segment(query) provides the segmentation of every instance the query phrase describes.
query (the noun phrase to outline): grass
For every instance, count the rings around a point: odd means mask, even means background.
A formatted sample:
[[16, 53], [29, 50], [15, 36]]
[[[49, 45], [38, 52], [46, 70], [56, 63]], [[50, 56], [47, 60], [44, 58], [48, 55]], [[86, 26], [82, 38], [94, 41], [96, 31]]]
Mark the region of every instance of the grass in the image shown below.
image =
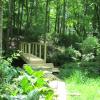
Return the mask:
[[77, 79], [77, 76], [72, 76], [71, 78], [67, 79], [65, 79], [66, 85], [67, 83], [67, 88], [70, 93], [78, 93], [81, 95], [79, 96], [69, 96], [69, 99], [67, 100], [100, 100], [100, 79], [96, 78], [98, 79], [92, 79], [88, 78], [88, 80], [86, 76], [86, 82], [85, 79], [83, 80], [85, 81], [84, 84], [80, 76], [79, 75]]
[[91, 77], [88, 76], [88, 72], [83, 70], [79, 68], [73, 67], [75, 68], [71, 67], [69, 68], [69, 65], [67, 65], [68, 67], [63, 67], [65, 68], [61, 69], [61, 73], [59, 75], [66, 83], [66, 88], [68, 92], [68, 94], [71, 94], [76, 93], [80, 94], [80, 96], [74, 95], [75, 96], [69, 95], [68, 96], [68, 100], [100, 100], [100, 78], [99, 74], [98, 77], [93, 77], [96, 76], [92, 73], [91, 72]]

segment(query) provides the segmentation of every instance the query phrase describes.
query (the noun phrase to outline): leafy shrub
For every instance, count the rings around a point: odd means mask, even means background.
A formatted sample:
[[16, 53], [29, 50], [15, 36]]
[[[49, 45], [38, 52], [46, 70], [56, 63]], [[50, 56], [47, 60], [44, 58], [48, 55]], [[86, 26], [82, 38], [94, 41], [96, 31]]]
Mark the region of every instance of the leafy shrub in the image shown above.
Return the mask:
[[100, 47], [98, 47], [97, 52], [97, 57], [96, 55], [95, 59], [100, 65]]
[[13, 59], [17, 59], [17, 55], [18, 56], [20, 55], [16, 53], [12, 54], [14, 55], [10, 55], [12, 56], [7, 58], [8, 59], [2, 58], [0, 60], [0, 94], [4, 93], [4, 94], [8, 93], [7, 94], [11, 93], [15, 93], [11, 91], [16, 89], [13, 88], [15, 88], [14, 85], [11, 85], [12, 81], [12, 79], [18, 76], [18, 72], [16, 68], [14, 68], [11, 64], [13, 60]]
[[81, 59], [82, 63], [84, 61], [88, 61], [86, 62], [91, 61], [92, 61], [96, 58], [95, 57], [93, 53], [88, 53], [90, 54], [83, 54], [82, 57], [82, 61]]
[[[17, 68], [15, 69], [11, 64], [13, 60], [13, 58], [16, 59], [16, 54], [13, 54], [11, 58], [7, 58], [7, 60], [3, 59], [0, 60], [0, 76], [1, 74], [0, 79], [0, 100], [14, 100], [19, 95], [21, 96], [17, 98], [22, 98], [24, 94], [25, 96], [25, 100], [40, 100], [40, 98], [47, 100], [52, 100], [53, 96], [53, 91], [49, 87], [47, 83], [45, 77], [44, 79], [44, 75], [43, 71], [34, 71], [31, 66], [27, 65], [24, 66], [24, 69]], [[4, 94], [6, 95], [3, 95]]]
[[[97, 38], [93, 36], [88, 36], [83, 42], [81, 46], [82, 52], [85, 54], [90, 53], [94, 53], [94, 51], [97, 47], [98, 49], [99, 43], [99, 42], [98, 38]], [[97, 51], [96, 50], [96, 52], [97, 52]]]
[[100, 75], [100, 63], [96, 62], [81, 62], [80, 64], [80, 68], [81, 67], [83, 71], [87, 71], [87, 76], [92, 77], [96, 77]]
[[15, 76], [17, 76], [17, 72], [15, 68], [12, 68], [14, 67], [10, 65], [12, 64], [8, 61], [4, 59], [1, 59], [0, 62], [0, 80], [3, 80], [0, 82], [6, 82], [4, 81], [8, 82], [12, 80], [11, 79]]
[[71, 46], [69, 47], [65, 50], [65, 55], [70, 58], [74, 61], [78, 61], [80, 59], [81, 55], [81, 53], [77, 50]]
[[74, 75], [76, 77], [75, 75], [80, 73], [74, 72], [76, 71], [83, 72], [81, 73], [88, 77], [93, 77], [91, 78], [98, 77], [100, 74], [100, 63], [95, 62], [91, 62], [83, 61], [84, 62], [76, 63], [78, 62], [71, 63], [67, 63], [63, 65], [62, 66], [60, 70], [59, 76], [61, 76], [59, 77], [63, 79], [71, 77], [71, 75], [73, 75], [73, 73], [77, 73]]
[[[24, 73], [24, 77], [20, 80], [20, 84], [19, 84], [21, 87], [23, 91], [23, 93], [29, 93], [28, 96], [35, 92], [36, 94], [33, 95], [36, 95], [37, 93], [37, 95], [36, 98], [39, 98], [42, 96], [45, 98], [47, 99], [45, 100], [51, 100], [53, 99], [49, 99], [53, 97], [53, 92], [49, 87], [44, 77], [44, 75], [43, 71], [34, 71], [31, 66], [26, 65], [25, 67], [24, 65], [24, 69], [26, 73]], [[29, 100], [33, 100], [34, 96], [32, 95], [31, 99], [32, 97], [32, 99]], [[39, 99], [37, 99], [35, 99], [37, 100]]]
[[67, 48], [59, 48], [62, 50], [57, 51], [57, 50], [50, 52], [49, 58], [52, 60], [49, 62], [53, 62], [56, 66], [61, 66], [66, 63], [68, 62], [79, 61], [81, 56], [81, 55], [80, 51], [77, 50], [71, 46]]
[[98, 58], [99, 60], [99, 56], [98, 56], [100, 52], [100, 46], [98, 38], [97, 38], [94, 36], [89, 36], [82, 42], [81, 46], [82, 56], [82, 61], [88, 61], [86, 62], [93, 61], [97, 61]]
[[2, 88], [3, 92], [2, 90], [2, 93], [7, 95], [9, 96], [5, 97], [7, 100], [11, 100], [11, 96], [16, 96], [20, 95], [22, 97], [24, 94], [25, 96], [25, 100], [40, 100], [40, 98], [47, 100], [52, 100], [53, 96], [53, 91], [49, 87], [44, 77], [44, 75], [43, 71], [34, 71], [31, 66], [27, 65], [25, 65], [24, 68], [24, 70], [20, 70], [20, 73], [18, 77], [17, 78], [13, 78], [12, 81], [12, 83], [8, 83], [8, 84], [5, 83]]
[[63, 65], [62, 64], [59, 75], [61, 78], [69, 78], [70, 76], [73, 72], [75, 70], [79, 68], [79, 64], [77, 63], [67, 63]]
[[50, 52], [49, 57], [49, 62], [53, 62], [55, 66], [59, 66], [63, 64], [67, 61], [69, 61], [68, 57], [66, 57], [65, 53], [63, 53], [59, 51], [55, 50], [55, 51]]
[[86, 72], [83, 68], [83, 71], [79, 66], [79, 65], [75, 63], [72, 63], [67, 65], [66, 63], [66, 67], [63, 68], [65, 69], [61, 69], [61, 72], [59, 74], [60, 78], [65, 79], [69, 79], [69, 81], [74, 81], [76, 83], [84, 83], [86, 78], [85, 78], [87, 74], [87, 69]]

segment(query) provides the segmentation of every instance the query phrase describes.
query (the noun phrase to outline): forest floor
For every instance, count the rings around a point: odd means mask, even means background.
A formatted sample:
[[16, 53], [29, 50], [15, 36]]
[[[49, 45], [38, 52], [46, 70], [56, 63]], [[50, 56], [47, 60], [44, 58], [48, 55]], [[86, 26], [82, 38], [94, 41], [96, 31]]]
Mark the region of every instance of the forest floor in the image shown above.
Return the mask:
[[[86, 72], [82, 71], [84, 70], [75, 69], [75, 66], [74, 69], [72, 68], [65, 68], [61, 69], [61, 71], [59, 75], [59, 77], [63, 79], [64, 80], [66, 84], [66, 88], [68, 92], [67, 95], [68, 93], [68, 100], [100, 100], [100, 75], [96, 75], [98, 76], [94, 77], [93, 73], [90, 73], [91, 75], [91, 77], [88, 77]], [[73, 70], [73, 72], [71, 71]]]
[[67, 85], [67, 88], [69, 93], [68, 100], [100, 100], [100, 78], [96, 79], [89, 79], [84, 83], [80, 83], [82, 82], [78, 83], [77, 84], [76, 79], [68, 78], [70, 79], [66, 79], [65, 81]]

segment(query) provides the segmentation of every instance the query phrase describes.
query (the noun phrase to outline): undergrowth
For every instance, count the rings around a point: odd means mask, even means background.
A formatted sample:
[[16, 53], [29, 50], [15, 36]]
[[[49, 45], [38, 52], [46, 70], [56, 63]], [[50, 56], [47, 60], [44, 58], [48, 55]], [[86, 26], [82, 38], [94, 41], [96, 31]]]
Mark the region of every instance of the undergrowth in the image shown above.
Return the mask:
[[[48, 85], [47, 80], [44, 76], [44, 72], [42, 71], [36, 71], [32, 69], [32, 66], [26, 65], [22, 67], [24, 67], [23, 69], [16, 67], [18, 68], [14, 68], [11, 64], [13, 60], [13, 59], [17, 59], [17, 56], [21, 56], [17, 54], [15, 54], [10, 57], [6, 59], [2, 58], [1, 60], [0, 58], [0, 100], [42, 100], [40, 99], [47, 100], [52, 100], [53, 96], [53, 91]], [[22, 99], [23, 98], [25, 99]]]
[[97, 74], [96, 70], [97, 72], [96, 68], [97, 69], [96, 67], [95, 69], [96, 65], [95, 66], [94, 69], [89, 67], [87, 69], [87, 67], [85, 68], [76, 63], [69, 63], [71, 64], [67, 64], [63, 65], [63, 68], [62, 68], [60, 73], [59, 76], [62, 80], [63, 79], [66, 83], [67, 88], [66, 86], [66, 88], [68, 92], [68, 100], [100, 100], [100, 78], [99, 71]]

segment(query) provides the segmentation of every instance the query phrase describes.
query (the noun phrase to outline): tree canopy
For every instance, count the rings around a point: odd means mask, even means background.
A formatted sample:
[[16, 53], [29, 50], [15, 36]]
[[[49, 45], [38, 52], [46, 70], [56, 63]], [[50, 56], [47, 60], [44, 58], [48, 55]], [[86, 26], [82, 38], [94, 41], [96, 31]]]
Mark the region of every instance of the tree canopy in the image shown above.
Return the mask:
[[[98, 37], [100, 37], [99, 32], [100, 34], [100, 9], [99, 4], [100, 6], [100, 1], [98, 0], [95, 1], [93, 0], [51, 0], [4, 0], [3, 2], [4, 8], [3, 6], [4, 13], [3, 17], [4, 17], [3, 21], [4, 23], [4, 27], [3, 25], [5, 37], [7, 37], [5, 41], [10, 41], [14, 37], [18, 38], [17, 39], [21, 38], [20, 39], [24, 37], [27, 41], [38, 41], [42, 39], [45, 40], [51, 39], [58, 44], [63, 45], [70, 46], [68, 45], [75, 43], [73, 42], [79, 41], [85, 38], [88, 34], [92, 34]], [[73, 37], [76, 38], [78, 37], [78, 40], [73, 40]], [[70, 39], [70, 43], [69, 41]]]

